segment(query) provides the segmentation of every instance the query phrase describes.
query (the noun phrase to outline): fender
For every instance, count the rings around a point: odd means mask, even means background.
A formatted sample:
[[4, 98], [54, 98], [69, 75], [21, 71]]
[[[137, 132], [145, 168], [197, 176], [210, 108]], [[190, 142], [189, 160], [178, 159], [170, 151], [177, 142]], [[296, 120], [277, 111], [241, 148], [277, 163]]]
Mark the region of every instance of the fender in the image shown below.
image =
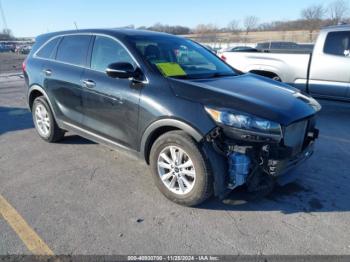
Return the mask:
[[144, 132], [141, 139], [140, 152], [140, 156], [147, 161], [147, 156], [149, 149], [148, 147], [153, 133], [160, 128], [165, 127], [172, 127], [183, 130], [193, 137], [197, 142], [200, 142], [203, 138], [205, 134], [202, 134], [196, 129], [190, 125], [180, 120], [168, 118], [167, 119], [163, 119], [157, 120], [148, 126]]
[[49, 104], [51, 110], [57, 122], [56, 113], [49, 97], [47, 94], [47, 93], [40, 85], [34, 84], [28, 89], [27, 96], [27, 104], [30, 111], [31, 111], [30, 104], [30, 96], [33, 91], [38, 91], [43, 94], [44, 98], [45, 97]]

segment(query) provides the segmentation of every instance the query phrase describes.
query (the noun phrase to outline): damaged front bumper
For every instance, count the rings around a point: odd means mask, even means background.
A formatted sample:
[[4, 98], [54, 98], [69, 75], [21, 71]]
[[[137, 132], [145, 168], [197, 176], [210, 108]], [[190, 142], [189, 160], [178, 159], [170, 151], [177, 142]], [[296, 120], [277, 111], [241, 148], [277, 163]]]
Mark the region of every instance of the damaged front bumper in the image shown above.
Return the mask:
[[311, 157], [314, 151], [314, 142], [311, 142], [304, 150], [295, 156], [291, 157], [287, 159], [279, 160], [272, 160], [274, 159], [269, 160], [268, 164], [269, 170], [269, 174], [273, 176], [280, 176], [295, 168], [301, 164], [306, 160]]
[[226, 175], [224, 181], [225, 189], [232, 190], [239, 186], [246, 184], [250, 192], [259, 190], [259, 180], [268, 179], [282, 184], [293, 176], [291, 171], [313, 155], [314, 149], [314, 143], [318, 136], [318, 131], [315, 127], [315, 119], [311, 118], [292, 124], [284, 129], [284, 137], [280, 142], [273, 139], [269, 140], [265, 138], [252, 141], [251, 136], [248, 141], [242, 138], [237, 140], [237, 134], [232, 135], [232, 130], [227, 130], [223, 127], [219, 127], [211, 132], [207, 137], [207, 141], [211, 143], [215, 151], [221, 155], [226, 161]]
[[296, 156], [281, 163], [279, 168], [280, 172], [276, 173], [278, 174], [276, 181], [280, 186], [282, 186], [294, 181], [298, 176], [299, 174], [296, 170], [299, 166], [312, 156], [314, 152], [314, 142], [311, 142], [309, 146], [306, 149]]

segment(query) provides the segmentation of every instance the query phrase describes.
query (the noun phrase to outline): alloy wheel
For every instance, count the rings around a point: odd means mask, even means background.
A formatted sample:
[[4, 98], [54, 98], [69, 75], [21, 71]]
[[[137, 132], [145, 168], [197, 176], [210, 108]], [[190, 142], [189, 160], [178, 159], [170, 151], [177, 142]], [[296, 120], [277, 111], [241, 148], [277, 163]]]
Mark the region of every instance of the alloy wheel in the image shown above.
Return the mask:
[[168, 146], [161, 151], [159, 155], [157, 163], [158, 169], [158, 173], [163, 184], [172, 192], [179, 195], [184, 195], [190, 192], [193, 188], [195, 184], [196, 178], [196, 174], [194, 165], [190, 157], [184, 150], [177, 146]]
[[38, 104], [35, 109], [35, 120], [37, 128], [37, 129], [42, 136], [44, 137], [48, 137], [50, 134], [50, 117], [48, 112], [46, 108], [42, 104]]

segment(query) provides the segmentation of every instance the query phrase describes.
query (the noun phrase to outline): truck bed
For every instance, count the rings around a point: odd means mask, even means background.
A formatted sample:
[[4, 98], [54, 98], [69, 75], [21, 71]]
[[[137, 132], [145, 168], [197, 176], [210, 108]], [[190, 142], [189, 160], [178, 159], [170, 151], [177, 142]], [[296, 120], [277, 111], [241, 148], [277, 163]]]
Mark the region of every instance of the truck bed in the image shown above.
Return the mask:
[[[283, 82], [294, 85], [302, 80], [307, 79], [308, 66], [311, 54], [307, 53], [276, 53], [254, 52], [225, 52], [221, 55], [225, 58], [226, 62], [235, 68], [243, 72], [255, 72], [259, 71], [270, 72], [275, 74], [280, 77]], [[304, 88], [299, 86], [297, 87], [302, 89]]]

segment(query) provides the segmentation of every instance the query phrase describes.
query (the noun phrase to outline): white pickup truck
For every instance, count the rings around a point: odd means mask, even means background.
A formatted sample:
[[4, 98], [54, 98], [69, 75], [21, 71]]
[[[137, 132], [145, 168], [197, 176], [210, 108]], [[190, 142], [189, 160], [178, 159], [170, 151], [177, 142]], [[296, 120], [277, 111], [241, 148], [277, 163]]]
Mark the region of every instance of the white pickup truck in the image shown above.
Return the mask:
[[222, 59], [235, 68], [243, 72], [249, 72], [272, 78], [275, 80], [284, 82], [292, 85], [314, 96], [319, 97], [346, 100], [350, 100], [350, 25], [339, 25], [325, 28], [321, 30], [312, 53], [307, 53], [303, 54], [297, 53], [277, 53], [255, 52], [225, 52], [220, 55]]

